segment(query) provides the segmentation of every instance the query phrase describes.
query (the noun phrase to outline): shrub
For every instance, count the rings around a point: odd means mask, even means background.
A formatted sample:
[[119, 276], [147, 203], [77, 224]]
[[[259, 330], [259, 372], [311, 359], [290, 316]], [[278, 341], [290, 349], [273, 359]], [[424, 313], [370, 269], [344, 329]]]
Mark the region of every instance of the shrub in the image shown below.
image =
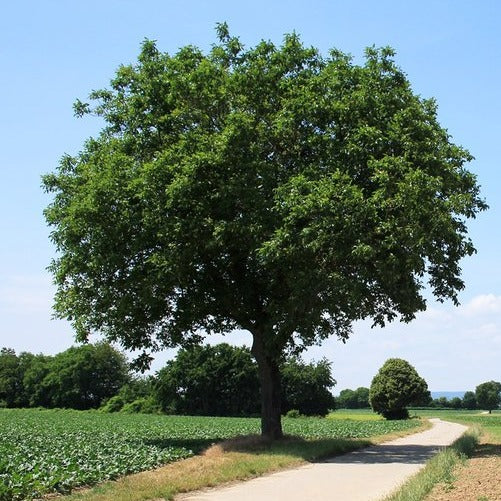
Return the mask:
[[134, 413], [151, 414], [156, 414], [162, 411], [153, 397], [143, 397], [126, 404], [122, 407], [121, 412], [130, 414]]
[[121, 411], [125, 404], [125, 403], [121, 396], [117, 395], [111, 398], [99, 409], [103, 412], [112, 413]]

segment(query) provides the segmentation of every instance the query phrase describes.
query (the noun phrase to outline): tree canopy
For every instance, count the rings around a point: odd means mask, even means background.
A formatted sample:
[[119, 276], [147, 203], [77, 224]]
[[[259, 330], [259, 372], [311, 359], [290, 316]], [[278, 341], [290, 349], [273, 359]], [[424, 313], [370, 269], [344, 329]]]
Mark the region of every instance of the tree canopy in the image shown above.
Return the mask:
[[331, 391], [336, 382], [331, 373], [331, 363], [325, 358], [317, 362], [305, 363], [300, 357], [290, 357], [280, 366], [280, 372], [282, 387], [282, 395], [281, 408], [283, 415], [291, 410], [296, 410], [302, 415], [308, 415], [325, 416], [330, 411], [335, 409], [336, 403]]
[[412, 404], [417, 405], [424, 401], [429, 400], [430, 395], [426, 381], [420, 377], [415, 368], [406, 361], [398, 358], [391, 358], [386, 361], [373, 379], [370, 387], [369, 398], [372, 409], [383, 416], [388, 419], [401, 419], [409, 417], [406, 407]]
[[122, 386], [130, 380], [128, 364], [124, 355], [106, 343], [96, 343], [70, 348], [54, 356], [39, 355], [23, 352], [17, 355], [13, 349], [3, 348], [0, 352], [0, 407], [58, 407], [80, 409], [97, 408], [105, 400], [115, 395]]
[[488, 410], [490, 414], [491, 411], [498, 408], [501, 404], [501, 383], [494, 381], [490, 381], [481, 384], [476, 387], [475, 391], [475, 395], [477, 403], [478, 408]]
[[54, 196], [45, 213], [58, 254], [51, 266], [57, 287], [55, 309], [58, 316], [72, 321], [79, 341], [96, 331], [128, 348], [145, 350], [138, 362], [148, 365], [151, 351], [199, 342], [205, 333], [226, 333], [238, 327], [253, 333], [252, 352], [258, 362], [262, 392], [262, 431], [268, 437], [281, 437], [279, 360], [284, 352], [297, 352], [334, 334], [346, 341], [354, 321], [370, 317], [377, 326], [397, 318], [407, 322], [426, 306], [422, 291], [427, 281], [437, 300], [456, 299], [462, 287], [460, 259], [475, 252], [467, 233], [466, 220], [485, 208], [475, 177], [464, 166], [473, 157], [454, 143], [438, 122], [436, 102], [416, 96], [389, 48], [368, 48], [361, 66], [337, 49], [323, 57], [316, 48], [305, 47], [297, 34], [286, 35], [280, 47], [266, 40], [247, 50], [223, 23], [217, 27], [218, 40], [207, 54], [192, 45], [181, 48], [174, 56], [160, 51], [152, 40], [144, 41], [137, 63], [120, 67], [108, 88], [90, 93], [90, 102], [76, 101], [76, 115], [98, 115], [106, 124], [99, 136], [88, 140], [79, 154], [63, 156], [58, 170], [43, 177], [44, 188]]
[[[246, 416], [259, 414], [260, 400], [258, 369], [249, 349], [245, 347], [235, 347], [225, 343], [216, 345], [194, 346], [179, 350], [175, 358], [169, 361], [158, 373], [155, 379], [155, 398], [164, 412], [178, 414], [220, 416]], [[336, 383], [331, 374], [331, 364], [325, 360], [306, 363], [299, 357], [288, 357], [279, 364], [282, 386], [281, 410], [283, 414], [292, 409], [303, 415], [325, 415], [336, 406], [330, 390]]]
[[22, 398], [21, 394], [20, 381], [23, 379], [20, 377], [19, 362], [14, 350], [3, 347], [0, 352], [0, 407], [14, 407]]
[[463, 401], [462, 406], [466, 409], [473, 410], [477, 408], [477, 403], [475, 393], [471, 391], [466, 391], [463, 397]]
[[341, 391], [339, 395], [336, 399], [336, 406], [340, 408], [352, 409], [365, 408], [370, 408], [369, 399], [369, 388], [364, 387], [360, 387], [355, 390], [349, 389], [345, 389]]
[[257, 368], [248, 348], [233, 347], [227, 344], [220, 344], [216, 346], [196, 346], [179, 350], [175, 358], [167, 363], [165, 367], [158, 372], [155, 387], [155, 396], [161, 407], [165, 412], [177, 414], [220, 416], [246, 416], [259, 414], [259, 384]]

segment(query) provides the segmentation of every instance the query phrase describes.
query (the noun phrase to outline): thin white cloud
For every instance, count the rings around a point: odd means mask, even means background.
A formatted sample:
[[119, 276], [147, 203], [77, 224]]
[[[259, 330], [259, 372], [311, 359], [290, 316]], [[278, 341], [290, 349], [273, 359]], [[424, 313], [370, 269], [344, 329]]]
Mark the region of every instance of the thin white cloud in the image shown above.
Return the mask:
[[416, 319], [408, 324], [397, 322], [390, 323], [384, 328], [371, 330], [366, 323], [359, 323], [355, 326], [353, 335], [344, 346], [332, 338], [324, 342], [322, 346], [311, 349], [308, 355], [318, 359], [323, 355], [333, 362], [333, 374], [338, 383], [336, 390], [369, 385], [374, 375], [385, 360], [391, 357], [403, 358], [409, 361], [427, 381], [431, 390], [474, 390], [475, 386], [490, 379], [500, 380], [499, 359], [501, 336], [501, 297], [493, 294], [484, 294], [475, 297], [463, 306], [456, 308], [449, 304], [434, 303], [424, 312], [417, 315]]
[[454, 315], [454, 311], [452, 312], [446, 309], [440, 309], [436, 307], [429, 307], [424, 311], [417, 314], [416, 319], [421, 321], [432, 322], [430, 323], [450, 321]]
[[493, 294], [483, 294], [475, 297], [462, 307], [460, 309], [461, 314], [468, 316], [476, 316], [488, 314], [492, 314], [501, 313], [501, 296], [497, 296]]

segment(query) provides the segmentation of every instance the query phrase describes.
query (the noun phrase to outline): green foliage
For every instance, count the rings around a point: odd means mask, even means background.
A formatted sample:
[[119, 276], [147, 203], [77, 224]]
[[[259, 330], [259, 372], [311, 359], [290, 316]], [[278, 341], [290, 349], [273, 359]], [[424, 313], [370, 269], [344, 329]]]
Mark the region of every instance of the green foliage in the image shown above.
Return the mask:
[[14, 350], [7, 348], [0, 349], [0, 407], [29, 407], [31, 394], [24, 383], [25, 378], [28, 377], [32, 366], [38, 357], [30, 353], [22, 352], [17, 356]]
[[27, 353], [21, 353], [18, 357], [13, 350], [3, 349], [0, 353], [0, 402], [5, 402], [4, 407], [60, 407], [80, 409], [96, 408], [105, 400], [116, 394], [119, 388], [129, 380], [128, 364], [124, 355], [105, 343], [96, 343], [71, 348], [52, 357]]
[[175, 358], [167, 363], [166, 367], [158, 372], [155, 390], [155, 396], [164, 412], [189, 415], [236, 416], [255, 415], [259, 414], [259, 383], [256, 365], [248, 348], [233, 347], [227, 344], [220, 344], [216, 346], [196, 346], [179, 350]]
[[40, 354], [34, 356], [23, 377], [23, 385], [29, 407], [52, 407], [51, 395], [45, 382], [45, 379], [51, 371], [51, 364], [53, 360], [53, 357]]
[[449, 400], [448, 398], [444, 396], [431, 400], [431, 398], [429, 402], [423, 402], [418, 405], [422, 406], [426, 406], [434, 408], [447, 409], [468, 409], [472, 410], [477, 408], [475, 393], [466, 391], [462, 399], [458, 397], [454, 397]]
[[288, 358], [281, 366], [280, 369], [282, 384], [282, 412], [286, 413], [292, 409], [296, 409], [300, 414], [310, 416], [314, 415], [319, 416], [325, 416], [329, 411], [335, 409], [335, 400], [330, 390], [336, 383], [331, 374], [331, 364], [325, 358], [317, 363], [305, 363], [298, 357]]
[[[98, 137], [88, 140], [79, 154], [63, 158], [57, 171], [42, 178], [44, 187], [54, 198], [45, 213], [59, 257], [50, 265], [57, 285], [55, 307], [58, 317], [71, 319], [80, 341], [96, 330], [127, 348], [153, 350], [200, 341], [201, 332], [228, 332], [239, 327], [253, 334], [253, 354], [258, 362], [263, 402], [263, 431], [271, 436], [281, 436], [278, 364], [285, 350], [299, 351], [333, 334], [348, 339], [353, 321], [370, 318], [379, 326], [398, 317], [407, 322], [426, 306], [422, 291], [427, 280], [436, 299], [457, 301], [457, 294], [463, 287], [458, 262], [475, 251], [467, 235], [466, 220], [485, 208], [474, 176], [464, 168], [472, 155], [454, 143], [438, 122], [436, 103], [416, 96], [389, 48], [367, 49], [365, 62], [360, 66], [336, 49], [322, 57], [316, 49], [304, 47], [296, 33], [286, 35], [280, 48], [265, 40], [245, 51], [239, 40], [220, 27], [219, 40], [207, 54], [190, 45], [171, 55], [159, 51], [153, 41], [144, 42], [136, 64], [119, 67], [108, 89], [93, 91], [90, 103], [76, 102], [77, 115], [94, 114], [104, 120], [105, 127]], [[150, 359], [146, 352], [137, 362], [146, 366]]]
[[109, 399], [100, 407], [100, 411], [108, 413], [117, 412], [121, 411], [124, 406], [126, 403], [123, 398], [119, 395], [115, 395]]
[[471, 391], [466, 391], [463, 397], [462, 407], [465, 409], [473, 410], [477, 408], [477, 403], [475, 393]]
[[119, 412], [128, 413], [156, 414], [158, 414], [162, 411], [156, 400], [151, 396], [147, 397], [140, 398], [128, 403], [125, 403]]
[[501, 382], [490, 381], [481, 384], [476, 387], [475, 392], [476, 399], [478, 408], [487, 410], [490, 412], [495, 409], [499, 407], [501, 403]]
[[382, 415], [387, 419], [405, 419], [409, 416], [406, 407], [412, 404], [418, 403], [429, 395], [427, 384], [424, 379], [420, 377], [414, 367], [404, 360], [396, 358], [393, 358], [386, 361], [373, 379], [371, 384], [369, 397], [371, 406], [374, 411]]
[[98, 408], [102, 401], [116, 394], [121, 386], [129, 379], [127, 361], [124, 355], [105, 343], [98, 343], [94, 345], [88, 344], [71, 348], [56, 355], [50, 365], [50, 371], [45, 377], [42, 383], [46, 391], [51, 397], [50, 407], [81, 409]]
[[[125, 405], [134, 403], [134, 405], [127, 408], [127, 412], [133, 412], [156, 413], [160, 412], [160, 407], [153, 396], [155, 380], [152, 376], [148, 377], [136, 377], [128, 379], [128, 382], [122, 386], [116, 395], [103, 402], [100, 408], [101, 412], [120, 412]], [[133, 411], [134, 408], [138, 408], [138, 406], [144, 410]], [[137, 401], [148, 403], [144, 405], [139, 405]]]
[[156, 380], [154, 376], [142, 377], [144, 376], [135, 376], [129, 380], [126, 384], [121, 387], [118, 394], [126, 403], [131, 402], [139, 398], [149, 397], [152, 394]]
[[[2, 501], [39, 498], [44, 494], [55, 492], [65, 493], [78, 485], [90, 485], [146, 469], [193, 455], [215, 442], [241, 435], [257, 434], [259, 430], [259, 420], [248, 418], [214, 418], [125, 414], [121, 413], [107, 414], [93, 411], [0, 409], [0, 490]], [[418, 425], [417, 419], [406, 422], [338, 421], [314, 418], [284, 419], [286, 433], [308, 439], [345, 438], [363, 438], [412, 428]]]
[[20, 380], [18, 359], [13, 349], [2, 348], [0, 352], [0, 407], [15, 407], [20, 395], [21, 390], [19, 387]]
[[336, 399], [336, 403], [337, 407], [341, 408], [350, 409], [355, 409], [370, 408], [369, 399], [369, 388], [360, 387], [355, 390], [347, 389], [342, 390], [339, 395]]
[[295, 419], [300, 417], [303, 415], [296, 409], [291, 409], [286, 412], [285, 417]]
[[[249, 349], [244, 347], [233, 347], [227, 344], [220, 344], [215, 346], [196, 346], [179, 350], [177, 356], [158, 373], [155, 385], [155, 396], [164, 412], [177, 414], [227, 416], [246, 416], [260, 414], [258, 369]], [[281, 409], [284, 414], [291, 409], [297, 409], [303, 415], [324, 415], [336, 407], [330, 388], [336, 384], [332, 377], [330, 364], [326, 359], [319, 362], [304, 363], [299, 357], [288, 357], [280, 366], [282, 385]]]

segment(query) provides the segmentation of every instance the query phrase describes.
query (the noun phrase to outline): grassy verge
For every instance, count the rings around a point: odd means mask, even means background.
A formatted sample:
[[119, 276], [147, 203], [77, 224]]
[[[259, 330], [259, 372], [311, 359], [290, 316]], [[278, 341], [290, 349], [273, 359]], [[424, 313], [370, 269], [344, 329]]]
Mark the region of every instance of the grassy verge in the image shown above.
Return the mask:
[[429, 501], [436, 499], [447, 501], [456, 501], [460, 499], [475, 499], [479, 501], [501, 500], [501, 485], [499, 481], [499, 473], [501, 469], [501, 411], [490, 414], [482, 414], [478, 412], [474, 414], [457, 413], [447, 418], [472, 426], [480, 427], [482, 434], [481, 439], [470, 459], [456, 468], [453, 473], [455, 478], [450, 484], [438, 484], [425, 499]]
[[246, 437], [242, 439], [230, 440], [213, 446], [200, 455], [153, 470], [127, 476], [115, 481], [105, 483], [88, 490], [83, 490], [72, 495], [64, 497], [64, 501], [122, 501], [171, 500], [177, 494], [214, 486], [234, 481], [247, 479], [283, 469], [296, 467], [307, 462], [343, 453], [400, 436], [421, 431], [430, 426], [424, 420], [420, 427], [389, 435], [375, 436], [368, 439], [316, 439], [306, 440], [295, 437], [272, 443], [263, 442], [259, 437]]
[[430, 492], [436, 484], [443, 483], [450, 486], [454, 480], [453, 471], [458, 464], [465, 461], [474, 451], [477, 445], [480, 434], [480, 429], [476, 427], [471, 428], [450, 447], [445, 449], [432, 458], [420, 472], [408, 481], [395, 493], [385, 498], [385, 501], [419, 501], [424, 499]]

